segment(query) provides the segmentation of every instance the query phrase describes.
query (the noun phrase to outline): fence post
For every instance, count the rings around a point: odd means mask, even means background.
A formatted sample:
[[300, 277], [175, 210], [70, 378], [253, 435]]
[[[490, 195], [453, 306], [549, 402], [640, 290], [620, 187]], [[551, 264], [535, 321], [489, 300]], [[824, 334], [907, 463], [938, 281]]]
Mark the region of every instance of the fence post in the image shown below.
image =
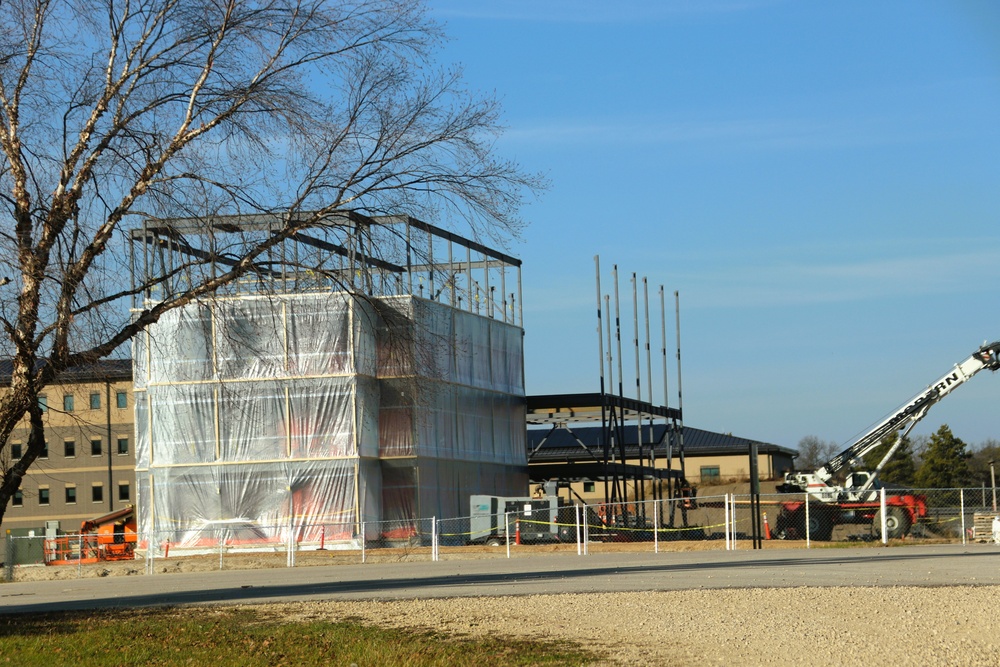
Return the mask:
[[582, 554], [582, 539], [580, 515], [580, 505], [575, 504], [575, 532], [578, 556]]
[[731, 496], [731, 508], [730, 512], [732, 531], [732, 549], [737, 550], [737, 527], [736, 504], [736, 494], [734, 492]]
[[366, 561], [366, 533], [365, 522], [363, 519], [361, 522], [361, 561], [363, 565]]
[[510, 556], [510, 513], [505, 511], [505, 538], [507, 557], [509, 560]]
[[83, 546], [82, 541], [82, 532], [78, 532], [78, 578], [82, 578], [82, 564], [84, 556]]
[[435, 515], [432, 519], [432, 562], [437, 562], [439, 558], [438, 551], [438, 522]]
[[654, 498], [653, 503], [653, 523], [654, 545], [654, 553], [658, 553], [658, 502]]
[[16, 553], [13, 538], [9, 529], [6, 532], [7, 547], [6, 552], [6, 579], [8, 582], [13, 581], [14, 565], [16, 558]]
[[961, 522], [962, 542], [963, 546], [967, 544], [966, 527], [965, 513], [964, 496], [964, 488], [960, 488], [960, 510]]
[[724, 493], [724, 523], [725, 547], [727, 551], [731, 550], [730, 519], [729, 513], [730, 509], [729, 500], [729, 493]]
[[582, 512], [583, 514], [583, 530], [584, 534], [583, 539], [583, 551], [584, 555], [589, 555], [589, 515], [587, 509], [588, 506], [584, 503]]
[[805, 522], [806, 544], [807, 549], [811, 548], [810, 514], [809, 494], [806, 491], [805, 496]]
[[886, 509], [886, 491], [884, 486], [880, 490], [880, 505], [881, 527], [882, 544], [887, 546], [888, 540], [887, 532]]

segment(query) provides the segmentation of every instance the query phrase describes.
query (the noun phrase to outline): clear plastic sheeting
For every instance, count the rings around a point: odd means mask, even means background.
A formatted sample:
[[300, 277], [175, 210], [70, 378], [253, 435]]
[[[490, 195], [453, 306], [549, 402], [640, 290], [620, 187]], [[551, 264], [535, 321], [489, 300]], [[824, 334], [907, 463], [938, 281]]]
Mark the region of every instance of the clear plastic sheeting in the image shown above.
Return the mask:
[[361, 523], [389, 527], [367, 538], [406, 539], [416, 533], [417, 517], [465, 515], [470, 494], [519, 495], [527, 491], [521, 328], [411, 296], [358, 300], [337, 292], [218, 298], [174, 311], [135, 341], [138, 508], [140, 531], [166, 536], [174, 548], [261, 547], [284, 541], [357, 544]]
[[356, 481], [358, 477], [357, 462], [344, 459], [339, 461], [297, 462], [235, 466], [176, 467], [157, 471], [143, 481], [149, 483], [151, 507], [149, 512], [140, 511], [140, 521], [150, 521], [154, 532], [173, 547], [191, 549], [214, 548], [219, 545], [257, 547], [283, 543], [291, 537], [296, 543], [320, 539], [319, 529], [323, 524], [344, 526], [340, 534], [325, 535], [325, 539], [354, 539], [350, 527], [357, 522]]

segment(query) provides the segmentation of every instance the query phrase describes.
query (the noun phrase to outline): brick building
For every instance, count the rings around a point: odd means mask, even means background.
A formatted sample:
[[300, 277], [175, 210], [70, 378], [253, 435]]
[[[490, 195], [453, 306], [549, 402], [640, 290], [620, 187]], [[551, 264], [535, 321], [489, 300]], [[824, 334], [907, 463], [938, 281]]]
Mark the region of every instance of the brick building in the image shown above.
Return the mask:
[[[68, 532], [79, 530], [81, 522], [133, 504], [135, 499], [135, 463], [131, 360], [107, 360], [93, 366], [69, 371], [62, 376], [59, 383], [48, 386], [40, 397], [43, 406], [47, 451], [29, 470], [18, 492], [10, 502], [3, 520], [3, 528], [15, 535], [24, 535], [31, 531], [41, 534], [47, 525]], [[26, 422], [11, 434], [6, 451], [7, 457], [18, 458], [27, 441], [28, 428]]]

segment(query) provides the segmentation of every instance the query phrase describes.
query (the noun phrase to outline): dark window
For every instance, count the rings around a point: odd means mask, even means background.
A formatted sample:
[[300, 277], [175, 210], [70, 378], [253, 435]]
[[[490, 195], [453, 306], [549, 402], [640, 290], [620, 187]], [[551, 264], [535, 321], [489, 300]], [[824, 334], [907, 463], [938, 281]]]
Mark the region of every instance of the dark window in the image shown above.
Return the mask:
[[46, 412], [48, 409], [47, 396], [42, 395], [38, 396], [38, 402], [40, 409], [41, 407], [42, 412]]
[[92, 502], [103, 502], [103, 486], [97, 485], [92, 487]]
[[719, 466], [703, 466], [700, 468], [701, 484], [712, 483], [718, 483], [721, 479]]
[[68, 441], [64, 441], [64, 456], [70, 458], [75, 456], [75, 441], [71, 440], [66, 440]]
[[12, 459], [17, 460], [21, 458], [22, 454], [22, 447], [21, 443], [11, 443], [11, 455]]
[[12, 505], [15, 507], [19, 507], [23, 506], [23, 494], [21, 490], [17, 490], [14, 495], [12, 501]]
[[65, 500], [67, 504], [76, 504], [76, 487], [65, 487]]
[[50, 500], [49, 497], [49, 489], [45, 488], [41, 488], [38, 493], [39, 503], [41, 505], [49, 505]]
[[90, 409], [100, 409], [101, 405], [101, 398], [99, 393], [90, 393]]
[[129, 442], [127, 437], [122, 438], [117, 438], [117, 450], [119, 455], [127, 455], [129, 448]]
[[72, 412], [74, 409], [74, 396], [71, 394], [66, 394], [63, 398], [63, 407], [64, 411], [68, 412]]
[[91, 445], [91, 456], [100, 456], [102, 453], [102, 439], [92, 439], [90, 443]]
[[130, 485], [126, 483], [118, 484], [118, 496], [120, 501], [130, 501]]
[[46, 441], [43, 446], [42, 451], [39, 457], [39, 458], [46, 459], [49, 457], [49, 451], [48, 444]]
[[595, 483], [593, 482], [584, 482], [583, 488], [585, 493], [591, 493], [595, 491]]
[[120, 391], [116, 393], [117, 408], [123, 409], [128, 407], [127, 396], [126, 392]]

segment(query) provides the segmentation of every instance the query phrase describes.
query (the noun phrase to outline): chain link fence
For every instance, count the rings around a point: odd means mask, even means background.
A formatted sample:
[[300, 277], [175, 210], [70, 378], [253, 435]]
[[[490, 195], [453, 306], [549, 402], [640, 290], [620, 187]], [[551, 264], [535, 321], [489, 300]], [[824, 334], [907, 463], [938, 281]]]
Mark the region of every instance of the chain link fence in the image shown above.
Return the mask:
[[985, 489], [873, 490], [826, 502], [804, 494], [760, 494], [758, 518], [752, 496], [743, 494], [588, 505], [563, 503], [553, 498], [475, 506], [471, 516], [392, 521], [370, 521], [272, 526], [241, 520], [220, 521], [133, 536], [84, 534], [6, 535], [4, 569], [5, 580], [106, 576], [117, 567], [132, 575], [217, 569], [246, 569], [472, 558], [498, 558], [550, 552], [570, 553], [667, 551], [683, 549], [751, 549], [756, 540], [766, 548], [818, 547], [826, 543], [861, 543], [926, 544], [1000, 541], [1000, 520]]

